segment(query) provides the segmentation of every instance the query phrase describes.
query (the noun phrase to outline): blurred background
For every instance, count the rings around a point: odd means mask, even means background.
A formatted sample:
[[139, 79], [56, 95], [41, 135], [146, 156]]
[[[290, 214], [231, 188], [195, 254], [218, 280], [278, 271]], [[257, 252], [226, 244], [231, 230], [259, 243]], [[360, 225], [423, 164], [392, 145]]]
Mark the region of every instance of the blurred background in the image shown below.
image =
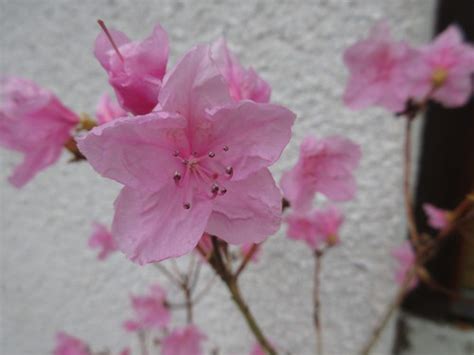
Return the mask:
[[[359, 192], [355, 200], [343, 206], [347, 219], [341, 234], [343, 244], [327, 255], [323, 267], [322, 316], [326, 354], [343, 355], [356, 353], [362, 346], [396, 291], [390, 250], [406, 237], [402, 198], [401, 155], [403, 124], [382, 110], [350, 111], [343, 106], [341, 100], [347, 73], [342, 61], [342, 50], [366, 34], [375, 21], [387, 18], [396, 36], [418, 45], [431, 39], [435, 28], [441, 29], [454, 20], [473, 22], [472, 1], [400, 0], [236, 1], [128, 1], [0, 0], [0, 50], [1, 72], [31, 79], [56, 93], [64, 103], [75, 111], [93, 113], [99, 96], [105, 91], [111, 92], [104, 72], [92, 54], [93, 43], [98, 33], [97, 17], [136, 40], [146, 37], [156, 22], [160, 22], [170, 36], [170, 66], [188, 49], [198, 42], [208, 42], [224, 35], [244, 66], [252, 66], [273, 86], [272, 101], [288, 106], [298, 115], [293, 139], [273, 171], [277, 178], [296, 161], [298, 145], [306, 134], [321, 136], [343, 134], [362, 145], [363, 159], [357, 174]], [[152, 266], [139, 267], [117, 253], [104, 262], [96, 261], [96, 254], [86, 246], [93, 219], [110, 225], [113, 211], [112, 204], [120, 186], [97, 175], [86, 163], [66, 164], [68, 157], [65, 153], [61, 162], [43, 172], [20, 191], [7, 184], [6, 179], [21, 156], [1, 149], [0, 156], [1, 240], [0, 353], [11, 355], [49, 354], [53, 347], [55, 332], [63, 330], [88, 341], [96, 350], [109, 346], [116, 352], [130, 342], [120, 325], [130, 315], [129, 294], [142, 292], [155, 281], [167, 283]], [[314, 340], [311, 313], [311, 299], [313, 258], [305, 246], [286, 240], [282, 230], [265, 244], [261, 261], [251, 267], [242, 280], [243, 291], [269, 337], [296, 355], [312, 354]], [[407, 302], [405, 314], [387, 331], [374, 354], [474, 354], [474, 336], [471, 330], [460, 330], [453, 321], [452, 304], [418, 289]], [[470, 153], [474, 139], [459, 138], [459, 132], [473, 132], [472, 125], [458, 126], [448, 137], [465, 143], [441, 145], [446, 141], [446, 115], [472, 116], [472, 105], [460, 113], [444, 112], [437, 106], [430, 109], [436, 126], [424, 127], [418, 122], [417, 140], [422, 164], [417, 173], [424, 182], [437, 174], [432, 184], [417, 191], [419, 201], [430, 199], [446, 208], [453, 207], [469, 182], [456, 182], [454, 175], [469, 176], [459, 170], [469, 166], [465, 155], [445, 150], [446, 146]], [[208, 348], [219, 346], [222, 354], [247, 354], [254, 341], [222, 286], [217, 284], [196, 310], [196, 321], [208, 335]], [[457, 258], [456, 247], [444, 265]], [[456, 193], [438, 186], [457, 186]], [[420, 307], [433, 299], [431, 310]], [[446, 169], [453, 175], [442, 180]], [[471, 306], [461, 305], [461, 315]], [[429, 319], [444, 320], [441, 325]], [[440, 304], [447, 305], [441, 315]]]

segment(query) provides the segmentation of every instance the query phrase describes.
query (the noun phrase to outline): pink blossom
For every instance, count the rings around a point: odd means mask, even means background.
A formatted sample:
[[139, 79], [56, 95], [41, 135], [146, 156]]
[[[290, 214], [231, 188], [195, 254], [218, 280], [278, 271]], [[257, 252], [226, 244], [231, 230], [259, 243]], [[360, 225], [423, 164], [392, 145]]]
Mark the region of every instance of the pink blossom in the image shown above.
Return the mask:
[[422, 205], [425, 212], [428, 217], [428, 223], [432, 228], [437, 229], [444, 229], [449, 225], [450, 221], [449, 217], [451, 212], [438, 208], [431, 204], [426, 203]]
[[116, 251], [117, 249], [115, 242], [112, 235], [104, 225], [98, 223], [94, 223], [93, 228], [94, 230], [88, 241], [88, 246], [95, 249], [96, 248], [100, 249], [98, 256], [98, 260], [103, 260], [107, 258], [107, 256]]
[[159, 95], [160, 109], [144, 116], [118, 119], [95, 128], [79, 142], [80, 149], [96, 171], [125, 185], [115, 203], [115, 214], [112, 231], [119, 248], [131, 259], [141, 264], [183, 255], [194, 249], [204, 232], [215, 235], [232, 244], [260, 242], [278, 230], [281, 218], [281, 195], [267, 167], [275, 162], [290, 139], [294, 113], [278, 105], [257, 103], [250, 101], [233, 102], [229, 95], [225, 81], [211, 60], [208, 46], [193, 47], [167, 76]]
[[56, 345], [53, 351], [53, 355], [92, 355], [88, 348], [88, 346], [79, 339], [71, 336], [63, 332], [59, 332], [56, 336]]
[[202, 341], [206, 339], [206, 337], [195, 325], [189, 325], [183, 328], [174, 330], [163, 340], [162, 349], [162, 355], [201, 355], [203, 354], [201, 345]]
[[[422, 99], [431, 93], [430, 97], [448, 107], [455, 107], [464, 105], [469, 99], [472, 93], [472, 78], [471, 76], [474, 72], [474, 47], [467, 43], [463, 43], [462, 33], [458, 26], [452, 24], [443, 32], [430, 44], [425, 46], [419, 50], [419, 54], [409, 67], [409, 74], [414, 86], [413, 90], [415, 98]], [[432, 91], [434, 87], [436, 90]]]
[[266, 353], [263, 349], [259, 343], [255, 343], [251, 350], [250, 355], [266, 355]]
[[[416, 260], [416, 256], [413, 250], [411, 243], [407, 240], [400, 246], [394, 249], [392, 252], [393, 257], [397, 260], [398, 264], [395, 274], [395, 280], [399, 285], [403, 285], [408, 275], [409, 270], [414, 266]], [[419, 281], [415, 278], [411, 283], [409, 287], [414, 288]]]
[[131, 355], [131, 350], [128, 348], [126, 348], [122, 350], [119, 355]]
[[106, 92], [100, 98], [96, 110], [96, 115], [99, 125], [109, 122], [117, 118], [127, 116], [127, 112], [120, 107]]
[[324, 242], [328, 245], [333, 245], [339, 243], [339, 229], [343, 222], [343, 216], [339, 210], [333, 206], [329, 206], [329, 207], [311, 212], [305, 212], [293, 211], [285, 218], [288, 225], [287, 232], [287, 236], [291, 239], [304, 241], [312, 250], [319, 249]]
[[330, 199], [336, 201], [347, 201], [354, 197], [356, 190], [356, 184], [353, 175], [353, 171], [358, 165], [361, 156], [361, 152], [359, 146], [347, 138], [333, 136], [322, 139], [318, 139], [311, 137], [305, 138], [300, 147], [300, 153], [298, 162], [291, 170], [284, 173], [280, 182], [280, 185], [286, 198], [290, 201], [292, 208], [302, 210], [306, 210], [310, 208], [315, 195], [318, 192], [324, 194]]
[[131, 301], [135, 314], [135, 319], [124, 321], [124, 327], [126, 330], [131, 332], [140, 330], [153, 329], [153, 328], [158, 329], [165, 327], [170, 321], [171, 315], [166, 305], [166, 292], [160, 285], [156, 284], [152, 286], [151, 285], [149, 294], [144, 296], [132, 296]]
[[259, 261], [261, 256], [262, 249], [260, 245], [252, 243], [246, 243], [240, 247], [240, 251], [243, 257], [245, 258], [250, 251], [251, 251], [255, 244], [257, 247], [255, 248], [257, 248], [255, 252], [253, 254], [250, 259], [250, 261], [255, 262], [255, 263]]
[[66, 107], [48, 90], [41, 88], [31, 81], [19, 78], [9, 77], [2, 77], [0, 81], [0, 145], [4, 147], [24, 154], [23, 162], [18, 166], [8, 180], [16, 187], [20, 188], [33, 178], [38, 172], [55, 163], [59, 158], [65, 143], [70, 139], [72, 130], [79, 120], [78, 116]]
[[220, 38], [212, 44], [211, 50], [212, 54], [212, 58], [215, 62], [228, 84], [231, 97], [236, 101], [248, 99], [258, 102], [266, 103], [270, 101], [271, 91], [270, 85], [257, 74], [253, 68], [246, 69], [242, 67], [235, 55], [230, 51], [224, 38]]
[[388, 25], [384, 22], [380, 22], [373, 27], [368, 37], [359, 41], [347, 49], [344, 54], [344, 61], [350, 72], [350, 77], [344, 95], [344, 104], [353, 109], [361, 109], [371, 106], [381, 106], [393, 112], [401, 112], [404, 108], [410, 93], [410, 82], [407, 78], [406, 67], [417, 53], [403, 42], [394, 41], [391, 37]]
[[134, 114], [145, 114], [151, 112], [158, 102], [158, 95], [162, 85], [162, 80], [165, 74], [168, 57], [168, 35], [158, 23], [149, 37], [142, 41], [131, 42], [124, 33], [114, 30], [109, 31], [118, 52], [114, 48], [106, 33], [100, 33], [95, 42], [94, 54], [108, 74], [110, 83], [114, 89], [119, 102], [123, 109]]

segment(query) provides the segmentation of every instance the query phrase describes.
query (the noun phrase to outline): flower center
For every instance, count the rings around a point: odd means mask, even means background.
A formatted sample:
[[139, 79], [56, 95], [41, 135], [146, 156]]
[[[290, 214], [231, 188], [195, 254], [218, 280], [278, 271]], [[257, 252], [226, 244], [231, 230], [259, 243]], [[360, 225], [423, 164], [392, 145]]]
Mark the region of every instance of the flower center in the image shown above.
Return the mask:
[[172, 177], [177, 187], [185, 188], [185, 197], [183, 203], [183, 208], [190, 209], [193, 195], [198, 194], [209, 199], [213, 199], [219, 196], [226, 194], [227, 189], [224, 185], [232, 176], [234, 171], [232, 166], [226, 166], [223, 162], [225, 155], [229, 150], [229, 146], [222, 146], [222, 152], [217, 153], [212, 150], [204, 154], [199, 154], [195, 152], [186, 155], [177, 150], [172, 155], [179, 160], [183, 167], [182, 171], [175, 171]]
[[446, 82], [448, 75], [448, 73], [446, 69], [442, 68], [436, 68], [433, 72], [431, 77], [432, 83], [435, 88], [439, 88], [440, 87]]

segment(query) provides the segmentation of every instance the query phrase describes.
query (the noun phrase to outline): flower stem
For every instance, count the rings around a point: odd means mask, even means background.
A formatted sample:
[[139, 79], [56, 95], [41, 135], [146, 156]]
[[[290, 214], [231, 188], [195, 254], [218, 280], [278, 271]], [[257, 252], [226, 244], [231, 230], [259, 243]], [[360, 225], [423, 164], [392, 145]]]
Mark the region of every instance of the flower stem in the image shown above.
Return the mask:
[[249, 308], [242, 295], [236, 277], [227, 268], [222, 258], [220, 250], [219, 242], [216, 237], [212, 236], [213, 249], [213, 253], [209, 261], [210, 264], [222, 280], [227, 287], [231, 295], [234, 302], [244, 318], [248, 326], [261, 346], [268, 355], [277, 355], [277, 353], [265, 336]]
[[320, 316], [321, 312], [320, 295], [320, 284], [321, 262], [323, 252], [317, 249], [314, 253], [315, 264], [314, 273], [313, 303], [313, 320], [315, 329], [316, 343], [316, 354], [321, 355], [323, 354], [323, 348], [322, 329]]

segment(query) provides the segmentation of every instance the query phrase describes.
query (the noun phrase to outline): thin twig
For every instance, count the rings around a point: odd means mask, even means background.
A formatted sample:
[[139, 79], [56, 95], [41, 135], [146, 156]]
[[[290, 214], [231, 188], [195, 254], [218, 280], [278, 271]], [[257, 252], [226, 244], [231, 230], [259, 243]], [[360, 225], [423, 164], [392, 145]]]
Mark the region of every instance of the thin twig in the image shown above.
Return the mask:
[[136, 334], [138, 334], [139, 341], [141, 352], [142, 355], [148, 355], [147, 339], [146, 332], [144, 331], [140, 331]]
[[319, 355], [323, 355], [323, 341], [322, 336], [321, 313], [320, 290], [320, 282], [321, 264], [322, 256], [324, 255], [322, 251], [316, 250], [314, 253], [315, 268], [314, 269], [313, 307], [313, 318], [315, 330], [316, 340], [316, 353]]
[[181, 285], [182, 282], [171, 272], [163, 265], [159, 263], [154, 263], [153, 265], [161, 272], [173, 283], [177, 285]]
[[212, 236], [213, 249], [214, 251], [211, 259], [210, 264], [225, 284], [230, 292], [234, 302], [243, 316], [248, 326], [261, 346], [268, 355], [277, 355], [277, 353], [271, 344], [264, 335], [245, 301], [242, 296], [235, 276], [230, 273], [222, 259], [222, 256], [220, 250], [219, 242], [216, 237]]
[[204, 296], [208, 294], [217, 279], [217, 275], [215, 273], [212, 277], [203, 288], [199, 293], [197, 293], [193, 300], [194, 304], [198, 304], [204, 297]]
[[238, 278], [239, 276], [244, 270], [254, 255], [258, 250], [259, 246], [258, 244], [253, 244], [251, 248], [246, 254], [242, 262], [235, 273], [235, 277]]

